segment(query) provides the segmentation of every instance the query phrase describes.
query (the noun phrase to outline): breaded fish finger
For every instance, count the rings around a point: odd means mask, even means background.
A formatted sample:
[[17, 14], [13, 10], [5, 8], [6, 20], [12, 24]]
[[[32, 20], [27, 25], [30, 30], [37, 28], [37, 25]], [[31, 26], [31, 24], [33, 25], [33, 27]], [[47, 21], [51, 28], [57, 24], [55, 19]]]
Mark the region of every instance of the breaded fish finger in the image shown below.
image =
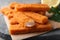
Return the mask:
[[12, 35], [17, 34], [21, 34], [28, 33], [41, 32], [48, 31], [52, 30], [51, 24], [50, 23], [44, 24], [40, 24], [36, 23], [36, 24], [33, 28], [21, 27], [18, 25], [11, 25], [9, 30], [10, 34], [14, 34]]
[[20, 8], [19, 5], [16, 5], [16, 10], [22, 11], [20, 10], [25, 11], [45, 11], [49, 10], [49, 6], [45, 4], [25, 4], [23, 5], [24, 4], [20, 5]]
[[41, 25], [43, 24], [38, 24], [37, 22], [36, 27], [37, 32], [38, 31], [42, 31], [40, 32], [44, 31], [48, 31], [53, 29], [52, 25], [50, 24], [52, 23], [48, 23]]
[[48, 17], [41, 15], [37, 13], [31, 12], [25, 12], [24, 14], [27, 16], [31, 17], [33, 19], [38, 23], [39, 23], [43, 24], [48, 22]]
[[39, 11], [46, 11], [50, 9], [48, 5], [44, 4], [22, 4], [14, 3], [16, 4], [12, 3], [10, 6], [10, 8], [14, 8], [13, 7], [17, 10], [22, 11], [36, 11], [34, 12]]

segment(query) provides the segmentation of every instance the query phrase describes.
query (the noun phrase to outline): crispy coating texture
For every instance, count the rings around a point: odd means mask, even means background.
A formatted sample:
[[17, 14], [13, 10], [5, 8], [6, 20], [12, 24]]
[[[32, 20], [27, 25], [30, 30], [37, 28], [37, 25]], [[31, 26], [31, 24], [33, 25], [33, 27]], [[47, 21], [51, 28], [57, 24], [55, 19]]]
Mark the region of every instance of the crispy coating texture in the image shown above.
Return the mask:
[[37, 22], [36, 26], [36, 30], [40, 32], [52, 30], [50, 29], [53, 29], [51, 23], [47, 22], [49, 23], [43, 24], [38, 24]]
[[6, 7], [4, 8], [2, 8], [1, 12], [5, 15], [7, 15], [13, 11], [13, 10]]
[[45, 15], [46, 12], [44, 11], [39, 11], [41, 12], [36, 12], [42, 15]]
[[8, 17], [8, 19], [14, 18], [13, 17], [15, 11], [9, 8], [6, 7], [1, 10], [1, 11], [3, 14], [4, 15]]
[[[14, 35], [19, 34], [32, 33], [38, 32], [42, 32], [52, 30], [51, 24], [50, 23], [44, 24], [39, 24], [37, 22], [35, 26], [30, 28], [26, 27], [21, 27], [18, 25], [11, 25], [9, 30], [10, 34]], [[15, 27], [16, 27], [16, 28], [15, 29]]]
[[10, 3], [10, 8], [15, 9], [19, 11], [35, 11], [33, 12], [40, 11], [46, 11], [50, 9], [48, 5], [44, 4], [22, 4], [16, 3], [12, 3], [11, 5]]
[[[27, 18], [29, 17], [23, 14], [26, 13], [26, 12], [20, 12], [16, 13], [16, 11], [14, 17], [15, 15], [15, 19], [12, 19], [11, 22], [12, 22], [9, 29], [10, 34], [14, 35], [17, 34], [23, 34], [27, 33], [40, 32], [47, 31], [52, 29], [51, 24], [49, 23], [43, 24], [35, 23], [37, 24], [32, 27], [28, 27], [24, 26], [24, 23], [30, 20], [31, 21], [31, 19], [30, 19], [31, 17]], [[30, 11], [29, 13], [31, 13]], [[28, 13], [29, 12], [27, 12], [27, 13]], [[19, 18], [20, 18], [20, 19], [19, 20]], [[34, 18], [32, 18], [32, 19], [33, 19]]]
[[[48, 18], [47, 16], [44, 16], [46, 11], [49, 10], [49, 6], [45, 4], [21, 4], [17, 3], [13, 2], [15, 3], [10, 4], [10, 6], [2, 9], [3, 10], [1, 10], [4, 15], [8, 17], [9, 23], [10, 24], [9, 28], [9, 32], [11, 35], [20, 34], [31, 33], [38, 32], [42, 32], [52, 30], [51, 24], [49, 23]], [[33, 22], [33, 20], [35, 24], [31, 27], [26, 26], [26, 23]]]
[[15, 9], [16, 4], [17, 5], [21, 5], [18, 3], [14, 2], [12, 3], [8, 6], [12, 9]]
[[[23, 33], [24, 34], [24, 33], [29, 33], [27, 31], [30, 31], [32, 28], [30, 28], [25, 26], [25, 23], [27, 23], [28, 21], [32, 21], [32, 20], [34, 21], [32, 18], [30, 18], [29, 17], [23, 14], [23, 12], [15, 12], [15, 14], [14, 14], [14, 18], [10, 19], [10, 28], [9, 28], [10, 34], [20, 34], [20, 33]], [[13, 27], [15, 27], [16, 29], [14, 29]], [[22, 31], [25, 31], [24, 33]], [[18, 32], [21, 31], [21, 32]], [[13, 28], [11, 29], [11, 28]], [[16, 32], [14, 33], [14, 32]], [[34, 26], [35, 26], [35, 25]], [[12, 30], [12, 31], [11, 31]], [[14, 31], [13, 30], [14, 30]], [[13, 31], [13, 32], [12, 31]]]
[[43, 24], [48, 22], [48, 17], [44, 16], [40, 14], [31, 12], [26, 12], [28, 13], [25, 12], [24, 14], [29, 17], [30, 17], [36, 21], [38, 23], [39, 23]]
[[[33, 21], [31, 20], [35, 21], [33, 19], [27, 16], [22, 12], [15, 12], [11, 15], [13, 15], [13, 18], [11, 19], [9, 19], [11, 25], [22, 24], [19, 26], [24, 27], [25, 23], [29, 22], [27, 21]], [[21, 25], [24, 24], [23, 26]]]

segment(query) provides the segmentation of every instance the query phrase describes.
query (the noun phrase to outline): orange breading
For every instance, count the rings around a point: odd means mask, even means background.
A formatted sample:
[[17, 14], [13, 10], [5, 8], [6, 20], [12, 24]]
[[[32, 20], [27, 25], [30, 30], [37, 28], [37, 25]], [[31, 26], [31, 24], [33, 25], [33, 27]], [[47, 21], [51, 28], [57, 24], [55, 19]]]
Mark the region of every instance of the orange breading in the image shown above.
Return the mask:
[[9, 5], [11, 9], [15, 9], [15, 6], [20, 4], [18, 3], [14, 2]]
[[11, 25], [9, 30], [10, 34], [14, 35], [15, 34], [22, 34], [29, 33], [38, 32], [42, 32], [52, 30], [51, 24], [50, 23], [44, 24], [39, 24], [37, 22], [35, 26], [30, 28], [26, 27], [20, 27], [20, 25]]
[[19, 11], [36, 11], [34, 12], [39, 11], [46, 11], [50, 9], [48, 5], [44, 4], [21, 4], [17, 3], [13, 3], [10, 5], [10, 8], [14, 9], [13, 8]]
[[[29, 21], [33, 21], [31, 20], [35, 21], [33, 19], [23, 14], [23, 12], [15, 12], [14, 16], [15, 17], [9, 20], [10, 22], [10, 29], [9, 27], [11, 33], [11, 28], [12, 29], [16, 31], [14, 31], [10, 34], [14, 34], [18, 33], [16, 34], [21, 33], [22, 33], [24, 32], [22, 31], [26, 31], [24, 33], [26, 33], [30, 32], [28, 31], [31, 30], [31, 27], [28, 27], [24, 25]], [[15, 27], [15, 28], [14, 29], [14, 27]], [[19, 32], [19, 31], [20, 31], [21, 32]], [[15, 32], [16, 33], [14, 33], [14, 32]]]
[[52, 29], [52, 27], [51, 23], [48, 23], [44, 24], [36, 24], [36, 30], [39, 31], [48, 31]]
[[1, 12], [5, 15], [7, 15], [13, 11], [12, 9], [6, 7], [2, 9]]
[[41, 15], [37, 13], [31, 12], [25, 12], [24, 14], [29, 17], [30, 17], [36, 21], [38, 23], [39, 23], [43, 24], [48, 22], [48, 17]]
[[32, 27], [28, 28], [29, 27], [21, 27], [18, 25], [10, 25], [10, 26], [9, 30], [10, 34], [14, 35], [15, 34], [21, 34], [30, 33], [34, 30], [35, 31]]
[[15, 3], [11, 3], [9, 7], [4, 8], [1, 10], [4, 15], [8, 17], [9, 23], [10, 24], [9, 27], [9, 32], [11, 35], [18, 34], [30, 33], [37, 32], [41, 32], [48, 31], [52, 29], [51, 25], [48, 20], [48, 17], [46, 16], [44, 16], [46, 11], [50, 9], [48, 5], [44, 4], [21, 4], [17, 3], [13, 2]]
[[[10, 4], [10, 8], [15, 10], [15, 8], [17, 8], [16, 5], [18, 6], [24, 5], [24, 4], [19, 4], [19, 3], [14, 2]], [[42, 11], [42, 10], [41, 11], [38, 11], [38, 10], [35, 11], [33, 9], [31, 11], [33, 10], [33, 12], [36, 12], [42, 14], [42, 15], [45, 15], [45, 11]], [[29, 9], [23, 10], [23, 11], [26, 11], [26, 10], [29, 11]], [[25, 4], [26, 5], [26, 4]], [[31, 5], [31, 4], [30, 4]], [[35, 4], [34, 4], [35, 5]], [[37, 5], [37, 4], [36, 4]]]
[[15, 18], [17, 18], [17, 20], [22, 21], [29, 21], [30, 19], [34, 20], [33, 19], [25, 15], [24, 12], [15, 12], [14, 15]]
[[[27, 16], [22, 12], [16, 12], [15, 11], [14, 16], [11, 20], [10, 18], [10, 23], [12, 24], [16, 24], [14, 23], [18, 24], [18, 22], [24, 24], [25, 26], [26, 23], [34, 21], [33, 19]], [[15, 21], [14, 22], [14, 20], [15, 20]], [[23, 26], [22, 25], [22, 27], [23, 27]]]
[[1, 10], [3, 14], [7, 16], [9, 18], [7, 19], [13, 18], [14, 12], [15, 11], [11, 9], [6, 7], [7, 8], [4, 8]]
[[42, 15], [45, 15], [45, 11], [39, 11], [41, 12], [36, 12]]
[[21, 4], [23, 5], [18, 6], [20, 5], [16, 5], [15, 9], [16, 7], [16, 10], [23, 11], [46, 11], [50, 9], [48, 5], [44, 4]]

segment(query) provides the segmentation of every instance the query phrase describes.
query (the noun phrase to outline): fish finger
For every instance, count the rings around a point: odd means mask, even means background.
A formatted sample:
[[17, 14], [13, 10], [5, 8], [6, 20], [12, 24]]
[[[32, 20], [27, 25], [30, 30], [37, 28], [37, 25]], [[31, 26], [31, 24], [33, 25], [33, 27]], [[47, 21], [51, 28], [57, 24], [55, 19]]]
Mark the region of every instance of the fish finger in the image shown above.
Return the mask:
[[24, 14], [28, 16], [29, 17], [30, 17], [36, 21], [38, 23], [39, 23], [43, 24], [48, 22], [48, 17], [42, 15], [37, 13], [31, 12], [25, 12]]
[[13, 6], [16, 10], [21, 11], [35, 11], [33, 12], [40, 11], [46, 11], [50, 9], [48, 5], [44, 4], [20, 4], [14, 3], [16, 4], [12, 3], [10, 6], [10, 8], [13, 8]]

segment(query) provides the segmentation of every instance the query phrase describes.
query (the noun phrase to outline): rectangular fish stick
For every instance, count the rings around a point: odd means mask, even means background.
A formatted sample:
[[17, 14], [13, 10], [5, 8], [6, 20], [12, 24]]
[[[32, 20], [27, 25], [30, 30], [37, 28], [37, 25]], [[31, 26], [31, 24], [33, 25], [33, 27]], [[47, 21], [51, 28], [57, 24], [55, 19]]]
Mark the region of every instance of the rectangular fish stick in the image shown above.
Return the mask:
[[[37, 24], [33, 27], [29, 28], [25, 27], [21, 27], [18, 25], [11, 25], [10, 28], [10, 34], [14, 35], [19, 34], [23, 34], [32, 33], [41, 32], [53, 30], [52, 29], [50, 22], [48, 25], [48, 23], [46, 24], [41, 24], [35, 23]], [[15, 27], [16, 27], [16, 28], [15, 29]]]
[[36, 12], [42, 15], [45, 15], [46, 12], [44, 11], [39, 11], [41, 12]]
[[21, 4], [23, 5], [18, 6], [20, 5], [16, 5], [15, 9], [16, 7], [16, 10], [23, 11], [36, 11], [34, 12], [39, 11], [46, 11], [50, 9], [48, 5], [44, 4], [23, 4], [25, 5]]
[[44, 31], [48, 31], [53, 29], [51, 23], [47, 22], [49, 23], [43, 24], [41, 24], [37, 23], [36, 26], [36, 30], [41, 32]]
[[15, 9], [21, 11], [32, 11], [36, 12], [37, 11], [46, 11], [50, 9], [48, 5], [44, 4], [20, 4], [16, 3], [14, 4], [13, 2], [11, 5], [10, 3], [10, 8]]
[[43, 24], [48, 22], [48, 17], [38, 14], [39, 13], [30, 12], [26, 13], [26, 11], [24, 14], [32, 18], [38, 23], [39, 23]]

